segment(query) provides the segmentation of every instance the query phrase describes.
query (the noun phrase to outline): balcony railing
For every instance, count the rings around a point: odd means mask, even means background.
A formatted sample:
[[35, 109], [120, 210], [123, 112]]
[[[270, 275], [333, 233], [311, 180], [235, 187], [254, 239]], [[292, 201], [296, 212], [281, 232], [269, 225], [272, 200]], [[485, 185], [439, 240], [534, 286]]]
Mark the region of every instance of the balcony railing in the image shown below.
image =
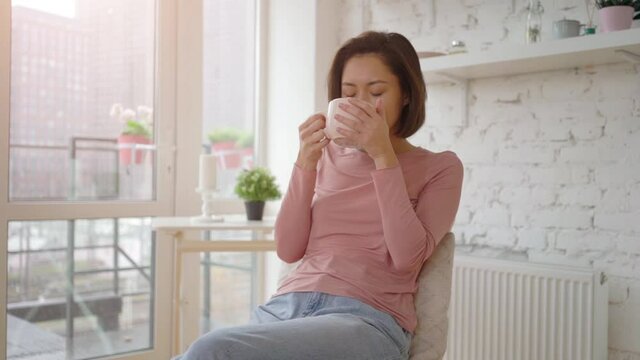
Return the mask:
[[68, 145], [10, 144], [11, 163], [10, 172], [10, 196], [12, 201], [44, 200], [49, 201], [74, 201], [89, 200], [98, 201], [121, 200], [153, 200], [153, 178], [156, 147], [154, 144], [119, 144], [116, 138], [84, 137], [76, 136], [70, 138]]
[[[46, 227], [37, 229], [37, 240], [32, 240], [31, 235], [33, 223], [11, 223], [9, 237], [11, 245], [8, 251], [9, 273], [7, 316], [15, 318], [8, 323], [8, 334], [13, 340], [8, 343], [8, 355], [14, 354], [20, 358], [36, 355], [17, 351], [32, 348], [44, 357], [66, 349], [67, 358], [74, 358], [73, 351], [80, 345], [73, 345], [77, 334], [75, 322], [78, 317], [95, 317], [97, 324], [96, 331], [106, 334], [120, 331], [120, 317], [123, 310], [123, 303], [128, 302], [134, 307], [141, 297], [148, 298], [150, 313], [139, 320], [152, 325], [154, 294], [155, 245], [152, 240], [148, 250], [141, 250], [137, 260], [121, 243], [120, 219], [111, 219], [112, 223], [106, 230], [107, 222], [102, 222], [103, 229], [96, 227], [86, 234], [88, 244], [76, 245], [76, 220], [67, 220], [66, 246], [53, 240], [59, 235]], [[141, 223], [123, 235], [130, 239], [141, 239], [148, 236], [149, 227]], [[10, 336], [16, 332], [25, 331], [37, 338], [39, 333], [51, 340], [36, 348], [29, 345], [33, 338], [21, 336]], [[75, 267], [89, 258], [104, 259], [110, 258], [110, 266], [104, 266], [106, 261], [99, 261], [100, 267], [82, 269]], [[52, 339], [61, 330], [60, 326], [47, 325], [43, 329], [29, 324], [55, 321], [64, 319], [64, 338]], [[111, 232], [112, 243], [98, 243], [107, 231]], [[135, 284], [135, 288], [123, 290], [120, 285], [123, 280]], [[65, 271], [51, 271], [48, 264], [52, 261]], [[86, 279], [82, 278], [110, 273], [110, 278]], [[153, 339], [153, 326], [147, 325], [147, 339]], [[97, 290], [92, 287], [101, 281], [110, 282], [110, 287], [99, 286]], [[43, 255], [51, 256], [49, 261], [37, 261]], [[141, 263], [145, 257], [149, 259], [148, 265]], [[81, 344], [93, 349], [95, 345]], [[32, 328], [24, 331], [25, 326]], [[60, 291], [48, 291], [52, 288]], [[82, 289], [83, 285], [90, 289]]]

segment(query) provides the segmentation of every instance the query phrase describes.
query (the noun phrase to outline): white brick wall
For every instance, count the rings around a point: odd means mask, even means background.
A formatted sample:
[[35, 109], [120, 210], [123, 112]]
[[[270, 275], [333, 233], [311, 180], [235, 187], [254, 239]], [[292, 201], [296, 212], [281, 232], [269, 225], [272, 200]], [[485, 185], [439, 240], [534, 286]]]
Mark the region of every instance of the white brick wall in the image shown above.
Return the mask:
[[[470, 81], [468, 124], [463, 123], [459, 112], [460, 90], [457, 85], [433, 85], [429, 89], [427, 126], [411, 139], [414, 143], [435, 151], [453, 149], [465, 164], [465, 179], [461, 207], [454, 229], [460, 251], [491, 256], [520, 254], [531, 261], [559, 264], [592, 266], [604, 269], [610, 277], [609, 358], [640, 360], [640, 249], [640, 67], [623, 63], [584, 69], [562, 70]], [[419, 51], [444, 51], [452, 40], [464, 40], [470, 52], [489, 49], [497, 43], [523, 42], [526, 0], [342, 0], [346, 10], [342, 15], [340, 34], [342, 41], [366, 29], [394, 31], [405, 34]], [[555, 20], [566, 18], [588, 21], [583, 0], [543, 0], [543, 40], [550, 41], [551, 24]]]

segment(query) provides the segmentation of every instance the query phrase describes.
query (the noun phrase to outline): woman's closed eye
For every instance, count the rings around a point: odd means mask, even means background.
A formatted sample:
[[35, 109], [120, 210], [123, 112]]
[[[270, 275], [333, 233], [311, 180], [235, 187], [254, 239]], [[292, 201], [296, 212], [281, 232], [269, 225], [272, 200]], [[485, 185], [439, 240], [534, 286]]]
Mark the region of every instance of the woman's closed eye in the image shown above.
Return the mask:
[[368, 90], [370, 95], [374, 97], [378, 97], [383, 95], [387, 89], [386, 90], [386, 86], [381, 86], [378, 84], [376, 84], [376, 85], [369, 88]]
[[[383, 92], [372, 92], [369, 94], [373, 97], [378, 97], [383, 95], [385, 93]], [[355, 97], [358, 95], [356, 94], [346, 93], [342, 93], [342, 97]]]

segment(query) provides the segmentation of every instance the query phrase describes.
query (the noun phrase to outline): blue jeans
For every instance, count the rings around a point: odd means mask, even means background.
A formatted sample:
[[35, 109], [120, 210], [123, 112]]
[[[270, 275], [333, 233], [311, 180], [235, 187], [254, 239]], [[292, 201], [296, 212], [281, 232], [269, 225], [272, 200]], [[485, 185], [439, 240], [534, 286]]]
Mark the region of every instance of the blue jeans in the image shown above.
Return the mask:
[[399, 326], [393, 317], [355, 299], [316, 292], [296, 292], [273, 297], [266, 304], [256, 308], [248, 325], [216, 329], [204, 335], [194, 342], [185, 353], [174, 360], [209, 360], [236, 359], [240, 360], [269, 359], [277, 360], [320, 359], [337, 360], [341, 359], [356, 360], [360, 359], [407, 360], [412, 336]]

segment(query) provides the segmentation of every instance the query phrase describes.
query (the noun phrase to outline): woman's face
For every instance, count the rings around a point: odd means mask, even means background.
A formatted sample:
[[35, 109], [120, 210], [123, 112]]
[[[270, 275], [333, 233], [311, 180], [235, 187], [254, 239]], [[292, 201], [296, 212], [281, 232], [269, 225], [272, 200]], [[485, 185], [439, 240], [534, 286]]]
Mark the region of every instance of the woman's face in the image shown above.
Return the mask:
[[382, 61], [380, 57], [374, 54], [368, 54], [351, 57], [346, 63], [343, 70], [341, 88], [341, 97], [353, 97], [369, 103], [375, 106], [376, 100], [382, 97], [383, 110], [389, 128], [393, 127], [399, 119], [401, 114], [402, 109], [405, 105], [404, 97], [400, 86], [399, 79], [394, 75], [386, 64]]

